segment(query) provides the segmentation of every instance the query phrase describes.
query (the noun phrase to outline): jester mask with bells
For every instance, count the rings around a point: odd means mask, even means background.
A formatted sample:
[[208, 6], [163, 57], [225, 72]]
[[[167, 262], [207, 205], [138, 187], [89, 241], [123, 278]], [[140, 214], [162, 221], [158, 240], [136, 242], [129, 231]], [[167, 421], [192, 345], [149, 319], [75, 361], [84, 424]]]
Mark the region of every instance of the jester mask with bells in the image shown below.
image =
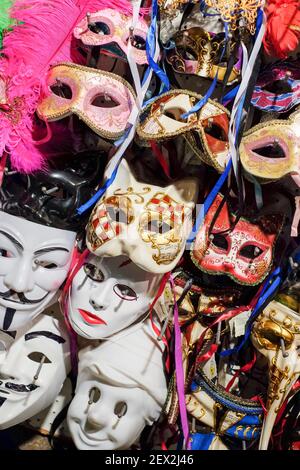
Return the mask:
[[267, 450], [269, 441], [276, 418], [278, 412], [291, 391], [294, 384], [299, 377], [300, 371], [300, 359], [299, 355], [300, 341], [300, 314], [275, 300], [273, 300], [258, 317], [253, 326], [251, 337], [252, 343], [259, 352], [268, 359], [269, 367], [269, 381], [267, 403], [267, 415], [264, 421], [260, 442], [260, 450]]
[[126, 255], [138, 266], [147, 271], [155, 273], [164, 273], [173, 269], [178, 262], [183, 253], [189, 232], [192, 213], [197, 197], [197, 179], [189, 177], [176, 182], [171, 185], [164, 187], [138, 182], [133, 175], [126, 161], [122, 160], [115, 179], [92, 212], [87, 228], [87, 248], [97, 256], [113, 256]]

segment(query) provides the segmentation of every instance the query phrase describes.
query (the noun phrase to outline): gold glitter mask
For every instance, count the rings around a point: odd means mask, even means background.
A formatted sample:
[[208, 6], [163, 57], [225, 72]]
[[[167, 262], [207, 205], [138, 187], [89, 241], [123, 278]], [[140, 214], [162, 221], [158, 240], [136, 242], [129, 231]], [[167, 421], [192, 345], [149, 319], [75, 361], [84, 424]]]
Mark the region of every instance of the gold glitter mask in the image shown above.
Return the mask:
[[[174, 38], [175, 48], [167, 51], [167, 60], [172, 66], [175, 72], [189, 74], [193, 74], [202, 77], [214, 79], [216, 75], [219, 82], [223, 81], [226, 73], [227, 67], [224, 59], [220, 64], [225, 41], [225, 34], [221, 33], [216, 35], [210, 33], [199, 27], [194, 27], [177, 33]], [[237, 81], [240, 75], [241, 63], [241, 49], [239, 49], [237, 61], [232, 70], [229, 76], [226, 84], [230, 85]], [[231, 53], [235, 46], [234, 42], [231, 48]]]
[[268, 413], [264, 421], [260, 443], [260, 449], [266, 451], [272, 430], [277, 414], [291, 390], [293, 385], [299, 377], [300, 371], [300, 359], [299, 355], [300, 343], [300, 315], [285, 305], [273, 300], [258, 317], [253, 326], [251, 337], [252, 343], [259, 352], [267, 358], [269, 365], [269, 380], [267, 406]]
[[243, 167], [246, 172], [256, 177], [262, 182], [267, 182], [271, 180], [277, 180], [291, 173], [298, 186], [300, 186], [300, 155], [299, 150], [300, 128], [300, 109], [299, 109], [286, 120], [273, 120], [259, 124], [245, 133], [241, 142], [240, 149], [240, 156]]

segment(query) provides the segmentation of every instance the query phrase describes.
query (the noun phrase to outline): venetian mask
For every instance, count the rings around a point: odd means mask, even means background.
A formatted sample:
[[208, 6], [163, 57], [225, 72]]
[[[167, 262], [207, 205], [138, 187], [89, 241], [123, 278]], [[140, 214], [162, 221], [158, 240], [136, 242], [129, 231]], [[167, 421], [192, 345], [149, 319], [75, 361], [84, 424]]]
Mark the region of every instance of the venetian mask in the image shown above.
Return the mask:
[[130, 84], [117, 75], [95, 69], [74, 64], [67, 63], [57, 65], [51, 68], [48, 77], [49, 96], [45, 97], [39, 105], [37, 110], [40, 117], [45, 120], [52, 121], [62, 119], [73, 114], [77, 115], [86, 124], [97, 134], [109, 140], [115, 140], [122, 136], [126, 128], [130, 114], [135, 105], [135, 94]]
[[138, 266], [147, 271], [155, 273], [164, 273], [173, 269], [181, 257], [184, 250], [186, 240], [189, 234], [192, 211], [195, 205], [197, 194], [197, 178], [186, 178], [164, 188], [157, 186], [138, 182], [134, 177], [126, 161], [122, 159], [115, 180], [109, 187], [92, 212], [87, 229], [87, 245], [89, 250], [97, 256], [115, 256], [126, 255]]
[[263, 425], [259, 448], [263, 451], [267, 449], [272, 430], [278, 413], [280, 409], [300, 375], [300, 360], [299, 356], [300, 342], [300, 314], [275, 300], [273, 300], [258, 317], [255, 322], [252, 329], [251, 338], [253, 344], [260, 353], [267, 358], [269, 365], [269, 382], [266, 407], [267, 413]]
[[[188, 29], [182, 30], [177, 32], [173, 39], [176, 47], [167, 51], [166, 59], [176, 72], [194, 74], [203, 77], [213, 79], [217, 76], [217, 80], [223, 82], [227, 69], [226, 61], [221, 59], [221, 54], [225, 41], [225, 33], [214, 34], [210, 33], [199, 27], [193, 27]], [[226, 84], [230, 85], [239, 79], [242, 60], [242, 51], [240, 48], [236, 63], [233, 67]]]
[[220, 386], [215, 385], [202, 371], [198, 371], [190, 391], [186, 396], [186, 402], [187, 410], [198, 422], [198, 424], [208, 426], [210, 432], [205, 434], [197, 433], [191, 434], [192, 446], [192, 450], [198, 450], [227, 449], [222, 441], [222, 437], [228, 437], [249, 443], [259, 438], [263, 417], [263, 411], [261, 405], [256, 401], [239, 397], [227, 392]]
[[229, 114], [228, 110], [218, 103], [209, 99], [207, 103], [196, 113], [190, 114], [187, 118], [181, 117], [189, 111], [203, 97], [195, 93], [185, 90], [173, 90], [159, 96], [141, 111], [137, 128], [137, 133], [140, 138], [145, 141], [163, 141], [179, 135], [184, 135], [188, 143], [197, 156], [206, 163], [214, 167], [217, 171], [222, 172], [225, 167], [229, 157], [228, 142], [229, 118]]
[[[139, 18], [136, 24], [135, 30], [131, 32], [132, 18], [115, 9], [105, 8], [86, 17], [74, 28], [74, 37], [81, 40], [84, 45], [89, 46], [103, 46], [112, 52], [115, 52], [123, 58], [127, 59], [128, 49], [128, 42], [132, 41], [132, 54], [134, 59], [137, 64], [147, 64], [146, 47], [146, 40], [148, 29], [147, 23], [143, 19]], [[116, 51], [114, 45], [119, 46]]]
[[67, 275], [71, 260], [76, 234], [75, 232], [41, 225], [7, 213], [0, 211], [0, 254], [1, 258], [0, 267], [0, 329], [10, 331], [18, 329], [32, 320], [50, 304]]
[[109, 337], [132, 324], [148, 312], [149, 306], [153, 301], [158, 290], [161, 279], [161, 275], [147, 272], [138, 267], [125, 256], [102, 258], [90, 254], [81, 268], [73, 279], [69, 300], [69, 319], [72, 326], [79, 335], [92, 339], [100, 339]]
[[137, 327], [132, 327], [104, 342], [94, 349], [83, 353], [80, 358], [78, 379], [75, 395], [68, 412], [68, 425], [74, 442], [77, 448], [83, 450], [121, 450], [128, 449], [137, 442], [142, 431], [146, 425], [150, 425], [158, 419], [167, 393], [166, 381], [163, 370], [162, 352], [161, 345], [153, 335], [151, 324], [147, 322]]
[[210, 208], [191, 248], [191, 258], [195, 265], [203, 272], [214, 275], [226, 275], [239, 284], [254, 285], [261, 283], [268, 273], [271, 268], [273, 260], [273, 251], [276, 238], [275, 234], [265, 234], [259, 226], [241, 218], [232, 226], [235, 221], [235, 215], [231, 213], [226, 202], [222, 206], [215, 220], [216, 213], [222, 203], [223, 197], [219, 194]]
[[52, 404], [57, 396], [70, 369], [70, 358], [68, 334], [63, 322], [47, 315], [41, 315], [33, 321], [27, 329], [17, 330], [15, 339], [5, 331], [0, 331], [0, 429], [6, 429], [32, 417]]
[[263, 182], [267, 182], [271, 180], [277, 180], [289, 174], [293, 177], [298, 186], [300, 186], [299, 167], [299, 152], [300, 124], [300, 112], [298, 110], [287, 119], [283, 120], [273, 120], [263, 123], [258, 124], [245, 133], [242, 139], [240, 147], [240, 156], [243, 167], [246, 172], [258, 178]]
[[285, 61], [283, 62], [278, 62], [266, 68], [259, 76], [254, 89], [251, 102], [253, 106], [266, 112], [285, 112], [300, 103], [300, 69], [298, 63], [293, 61]]

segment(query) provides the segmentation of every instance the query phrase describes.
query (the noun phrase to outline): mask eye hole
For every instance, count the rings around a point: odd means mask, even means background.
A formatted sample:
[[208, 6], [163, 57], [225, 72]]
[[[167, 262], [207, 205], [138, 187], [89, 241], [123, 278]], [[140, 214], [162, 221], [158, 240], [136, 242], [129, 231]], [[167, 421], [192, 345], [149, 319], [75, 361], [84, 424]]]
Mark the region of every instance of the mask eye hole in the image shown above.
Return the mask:
[[[27, 357], [32, 361], [37, 363], [41, 363], [42, 359], [44, 363], [51, 363], [52, 361], [44, 354], [40, 352], [31, 352]], [[43, 359], [44, 358], [46, 359]]]
[[269, 83], [263, 87], [263, 90], [276, 94], [280, 94], [291, 93], [292, 91], [291, 87], [288, 81], [289, 80], [276, 80]]
[[186, 122], [186, 119], [182, 118], [181, 119], [181, 115], [185, 113], [187, 111], [183, 109], [179, 108], [169, 108], [168, 110], [164, 110], [163, 113], [166, 117], [173, 119], [174, 119], [179, 122]]
[[91, 105], [101, 108], [112, 108], [116, 107], [120, 105], [120, 103], [118, 102], [110, 96], [106, 94], [101, 94], [97, 96], [92, 100]]
[[133, 289], [126, 285], [120, 284], [116, 284], [113, 288], [114, 293], [119, 297], [124, 300], [131, 301], [137, 300], [137, 298], [138, 298], [136, 293]]
[[225, 236], [221, 234], [216, 233], [211, 235], [213, 235], [213, 237], [211, 241], [212, 244], [219, 249], [227, 252], [229, 247], [228, 242]]
[[99, 282], [103, 282], [104, 280], [104, 275], [103, 273], [98, 267], [91, 263], [85, 263], [83, 267], [85, 273], [88, 277], [94, 281]]
[[5, 249], [1, 249], [0, 247], [0, 257], [8, 258], [12, 258], [13, 257], [13, 253]]
[[129, 214], [127, 214], [124, 210], [117, 206], [111, 205], [107, 205], [106, 208], [106, 210], [112, 222], [113, 221], [114, 222], [127, 224], [130, 223], [130, 219]]
[[114, 411], [115, 415], [117, 415], [119, 419], [127, 413], [127, 404], [123, 401], [116, 403], [116, 405]]
[[52, 93], [59, 97], [66, 99], [72, 99], [73, 94], [70, 86], [64, 83], [57, 79], [56, 83], [50, 86], [50, 91], [51, 89]]
[[53, 261], [39, 260], [35, 260], [34, 262], [36, 266], [43, 267], [43, 268], [51, 270], [51, 269], [55, 269], [59, 266], [57, 264], [52, 262]]
[[179, 47], [177, 49], [179, 53], [184, 60], [187, 60], [198, 61], [198, 57], [194, 50], [192, 48], [188, 47]]
[[204, 129], [205, 134], [206, 134], [220, 141], [227, 142], [228, 140], [227, 134], [221, 126], [209, 119], [203, 123]]
[[151, 220], [148, 222], [147, 229], [148, 231], [159, 234], [164, 234], [170, 231], [173, 227], [166, 223], [161, 220]]
[[141, 36], [139, 35], [133, 35], [132, 42], [132, 46], [137, 49], [140, 50], [146, 50], [146, 43], [145, 39]]
[[251, 245], [251, 244], [244, 247], [242, 247], [239, 253], [239, 254], [245, 258], [250, 259], [254, 259], [261, 255], [262, 252], [263, 254], [263, 250], [258, 247], [259, 246]]
[[101, 35], [110, 35], [111, 32], [109, 26], [105, 23], [100, 21], [98, 22], [91, 22], [88, 26], [89, 30], [96, 34]]
[[276, 159], [284, 158], [286, 157], [283, 148], [275, 141], [273, 145], [269, 145], [259, 148], [254, 149], [255, 153], [263, 157], [272, 159]]
[[90, 389], [89, 394], [89, 404], [95, 403], [99, 401], [101, 396], [100, 388], [94, 387]]

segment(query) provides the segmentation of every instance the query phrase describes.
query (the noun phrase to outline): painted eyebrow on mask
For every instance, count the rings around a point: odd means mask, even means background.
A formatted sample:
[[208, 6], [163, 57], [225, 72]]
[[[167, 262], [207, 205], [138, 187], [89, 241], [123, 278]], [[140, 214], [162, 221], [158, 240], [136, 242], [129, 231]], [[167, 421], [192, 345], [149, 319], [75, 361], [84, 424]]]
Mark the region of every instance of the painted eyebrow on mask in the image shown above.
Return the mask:
[[19, 250], [23, 251], [23, 247], [21, 243], [11, 235], [8, 233], [2, 230], [0, 230], [0, 233], [10, 240]]
[[68, 253], [71, 251], [66, 248], [62, 247], [48, 247], [50, 248], [46, 248], [38, 250], [34, 252], [34, 255], [39, 255], [47, 253], [54, 251], [63, 251]]
[[65, 339], [64, 339], [60, 336], [48, 331], [34, 331], [36, 332], [32, 332], [25, 334], [25, 341], [27, 341], [38, 337], [41, 336], [47, 337], [47, 338], [57, 342], [60, 344], [65, 343]]

